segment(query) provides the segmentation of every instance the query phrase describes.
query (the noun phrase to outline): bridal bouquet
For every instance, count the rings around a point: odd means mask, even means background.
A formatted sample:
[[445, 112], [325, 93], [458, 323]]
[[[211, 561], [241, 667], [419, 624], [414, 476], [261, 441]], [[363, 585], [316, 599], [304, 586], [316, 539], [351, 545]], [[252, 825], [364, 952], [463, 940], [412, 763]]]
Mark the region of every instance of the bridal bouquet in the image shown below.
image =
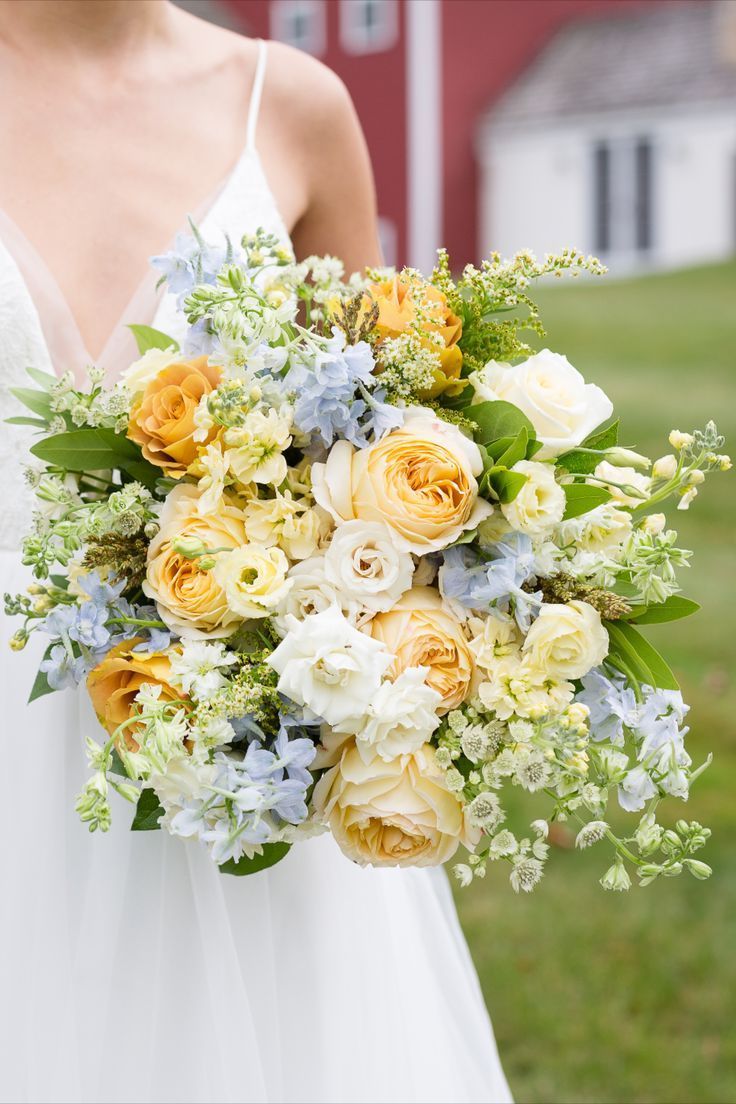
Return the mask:
[[[521, 337], [544, 333], [528, 287], [539, 276], [603, 272], [599, 262], [571, 250], [539, 261], [525, 251], [506, 261], [495, 255], [455, 279], [443, 252], [433, 273], [375, 271], [346, 280], [337, 259], [311, 257], [301, 265], [262, 231], [236, 246], [206, 244], [197, 233], [154, 262], [179, 302], [183, 339], [133, 325], [141, 356], [111, 389], [93, 367], [86, 388], [30, 370], [37, 387], [17, 392], [40, 435], [28, 474], [38, 503], [22, 555], [37, 579], [22, 596], [6, 596], [7, 611], [24, 618], [13, 647], [40, 631], [50, 638], [31, 698], [84, 682], [105, 737], [87, 740], [91, 775], [76, 808], [91, 830], [109, 828], [111, 791], [136, 804], [132, 827], [201, 840], [223, 871], [242, 875], [274, 864], [303, 837], [329, 829], [348, 858], [360, 864], [412, 866], [445, 863], [463, 846], [469, 854], [454, 870], [465, 885], [500, 859], [515, 890], [531, 890], [542, 875], [551, 820], [576, 825], [578, 847], [606, 844], [614, 851], [601, 885], [618, 890], [683, 871], [706, 878], [710, 868], [694, 856], [710, 833], [684, 819], [665, 831], [655, 815], [666, 794], [684, 800], [697, 774], [685, 747], [687, 710], [672, 672], [641, 628], [687, 616], [698, 607], [680, 595], [676, 572], [689, 561], [661, 510], [667, 499], [686, 510], [710, 471], [731, 467], [715, 427], [670, 434], [671, 452], [654, 461], [620, 446], [610, 399], [558, 353], [530, 348]], [[536, 795], [540, 815], [524, 833], [508, 824], [503, 799], [512, 786]], [[626, 835], [608, 824], [615, 804], [633, 816]]]

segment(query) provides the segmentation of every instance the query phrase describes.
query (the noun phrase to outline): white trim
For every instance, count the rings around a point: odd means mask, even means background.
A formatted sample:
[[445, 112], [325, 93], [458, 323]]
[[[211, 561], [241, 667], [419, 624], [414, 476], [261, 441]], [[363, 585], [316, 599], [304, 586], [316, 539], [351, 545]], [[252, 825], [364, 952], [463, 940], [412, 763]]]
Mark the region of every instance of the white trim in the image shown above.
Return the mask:
[[442, 178], [441, 27], [441, 0], [405, 0], [406, 30], [408, 161], [407, 215], [408, 229], [408, 255], [410, 264], [428, 274], [433, 267], [442, 236], [443, 183]]
[[[352, 55], [362, 55], [386, 51], [394, 46], [398, 38], [398, 7], [397, 0], [340, 0], [339, 13], [340, 41], [345, 52]], [[379, 17], [369, 31], [362, 18], [365, 7], [370, 3]]]
[[[318, 57], [325, 53], [327, 42], [326, 15], [324, 0], [270, 0], [270, 37], [293, 46]], [[309, 37], [297, 41], [290, 32], [290, 23], [296, 15], [305, 18]]]

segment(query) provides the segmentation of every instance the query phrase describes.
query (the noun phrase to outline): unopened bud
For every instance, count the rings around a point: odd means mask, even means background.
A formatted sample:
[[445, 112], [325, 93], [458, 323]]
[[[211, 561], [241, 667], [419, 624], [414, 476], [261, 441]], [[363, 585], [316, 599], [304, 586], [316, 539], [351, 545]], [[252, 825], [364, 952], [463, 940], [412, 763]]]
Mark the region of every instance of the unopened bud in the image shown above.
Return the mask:
[[694, 439], [692, 434], [683, 432], [678, 430], [672, 430], [668, 439], [670, 444], [675, 448], [679, 450], [693, 443]]
[[613, 447], [605, 450], [605, 457], [608, 462], [616, 466], [631, 466], [647, 470], [651, 465], [651, 460], [647, 457], [634, 451], [617, 446]]
[[207, 547], [200, 538], [185, 535], [177, 537], [172, 541], [172, 547], [174, 551], [188, 559], [192, 559], [201, 556], [207, 551]]

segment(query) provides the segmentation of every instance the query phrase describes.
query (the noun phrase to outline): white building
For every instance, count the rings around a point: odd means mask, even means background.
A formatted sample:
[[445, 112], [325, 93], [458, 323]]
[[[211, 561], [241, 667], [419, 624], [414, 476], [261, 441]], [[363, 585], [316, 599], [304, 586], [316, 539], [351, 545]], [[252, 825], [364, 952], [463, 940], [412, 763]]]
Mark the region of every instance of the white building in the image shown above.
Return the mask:
[[483, 121], [479, 133], [481, 255], [490, 247], [506, 254], [524, 246], [541, 253], [573, 245], [604, 258], [613, 272], [682, 266], [724, 258], [736, 252], [736, 0], [697, 0], [573, 23], [562, 30]]

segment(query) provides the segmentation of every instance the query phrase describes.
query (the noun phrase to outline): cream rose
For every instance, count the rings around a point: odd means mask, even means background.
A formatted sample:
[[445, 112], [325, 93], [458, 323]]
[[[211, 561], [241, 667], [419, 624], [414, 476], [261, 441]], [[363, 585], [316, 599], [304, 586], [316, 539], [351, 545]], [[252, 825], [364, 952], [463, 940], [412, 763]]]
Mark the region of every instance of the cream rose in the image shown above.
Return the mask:
[[150, 348], [136, 361], [121, 373], [120, 383], [134, 396], [146, 389], [147, 385], [165, 369], [181, 360], [181, 353], [172, 345], [169, 349]]
[[393, 532], [396, 546], [401, 551], [422, 554], [443, 548], [452, 543], [466, 530], [475, 528], [491, 511], [490, 504], [479, 498], [476, 477], [483, 471], [479, 448], [455, 427], [439, 419], [430, 411], [412, 408], [407, 413], [404, 425], [367, 448], [357, 450], [344, 440], [333, 446], [326, 463], [312, 466], [313, 492], [317, 502], [331, 514], [338, 524], [356, 519], [387, 524]]
[[608, 635], [603, 627], [599, 613], [588, 603], [577, 599], [565, 604], [543, 604], [539, 615], [532, 625], [521, 649], [537, 669], [552, 678], [570, 680], [580, 678], [602, 662], [608, 653], [609, 645]]
[[471, 848], [478, 842], [481, 832], [470, 827], [458, 798], [448, 790], [443, 772], [437, 765], [433, 748], [427, 744], [413, 753], [386, 761], [378, 757], [366, 764], [354, 744], [348, 744], [337, 764], [323, 775], [315, 788], [312, 803], [318, 818], [329, 826], [338, 844], [347, 856], [360, 865], [389, 866], [432, 866], [442, 864], [452, 857], [461, 842]]
[[212, 572], [200, 569], [197, 558], [189, 560], [174, 550], [173, 541], [187, 536], [209, 548], [239, 548], [247, 543], [242, 513], [225, 494], [214, 513], [200, 514], [198, 508], [201, 491], [190, 484], [181, 484], [169, 493], [161, 514], [159, 532], [149, 546], [147, 572], [143, 587], [144, 593], [155, 601], [162, 620], [177, 634], [195, 638], [228, 636], [242, 620], [242, 616], [229, 608], [225, 593]]
[[544, 349], [516, 366], [491, 361], [479, 372], [470, 377], [478, 401], [499, 399], [512, 403], [528, 417], [544, 447], [539, 453], [540, 459], [548, 459], [576, 446], [613, 413], [612, 403], [602, 390], [594, 384], [586, 384], [584, 378], [569, 362], [565, 356]]
[[556, 481], [553, 467], [539, 462], [522, 460], [513, 465], [512, 471], [525, 475], [527, 480], [513, 501], [501, 506], [502, 513], [513, 529], [527, 534], [532, 537], [542, 537], [562, 520], [566, 505], [566, 499], [563, 489]]
[[231, 552], [219, 554], [212, 572], [215, 580], [223, 590], [230, 610], [244, 618], [261, 618], [269, 615], [273, 609], [281, 603], [293, 584], [288, 578], [289, 562], [283, 551], [277, 547], [266, 548], [255, 544], [249, 544]]
[[363, 629], [375, 639], [382, 641], [395, 658], [388, 677], [395, 678], [408, 668], [423, 667], [429, 669], [426, 678], [427, 685], [438, 692], [442, 699], [437, 711], [441, 714], [459, 706], [468, 694], [474, 674], [474, 664], [472, 654], [461, 624], [443, 601], [437, 591], [429, 587], [415, 587], [405, 593], [390, 611], [377, 614]]
[[338, 527], [325, 554], [325, 576], [336, 588], [357, 601], [367, 609], [375, 612], [389, 610], [411, 585], [415, 565], [409, 552], [401, 552], [394, 543], [391, 529], [381, 522], [349, 521]]

